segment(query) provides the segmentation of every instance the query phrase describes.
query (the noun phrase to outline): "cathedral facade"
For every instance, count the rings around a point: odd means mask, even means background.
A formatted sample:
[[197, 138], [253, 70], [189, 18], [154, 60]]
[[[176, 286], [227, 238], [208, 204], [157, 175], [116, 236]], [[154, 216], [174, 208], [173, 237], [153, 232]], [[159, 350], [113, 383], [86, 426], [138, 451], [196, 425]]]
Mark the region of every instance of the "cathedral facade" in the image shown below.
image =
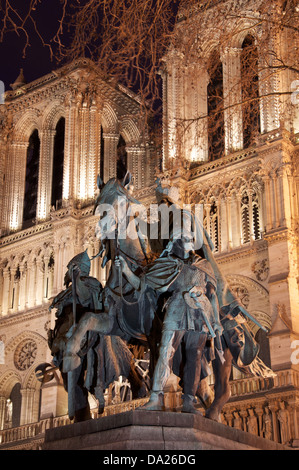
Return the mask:
[[[232, 371], [231, 382], [232, 395], [222, 412], [223, 423], [293, 447], [299, 446], [299, 295], [298, 291], [299, 153], [299, 105], [292, 91], [299, 74], [289, 68], [276, 69], [272, 53], [291, 60], [299, 40], [284, 29], [274, 37], [268, 34], [268, 23], [262, 21], [256, 2], [240, 2], [233, 16], [217, 16], [217, 2], [204, 11], [194, 11], [191, 18], [182, 12], [175, 30], [175, 38], [185, 37], [183, 41], [175, 41], [165, 57], [161, 71], [163, 82], [163, 153], [161, 162], [141, 124], [140, 101], [125, 87], [101, 80], [94, 64], [86, 59], [79, 60], [29, 84], [20, 76], [6, 96], [2, 110], [0, 177], [1, 232], [0, 247], [0, 448], [37, 448], [42, 443], [45, 428], [68, 422], [66, 394], [56, 372], [52, 381], [42, 385], [34, 373], [38, 364], [51, 362], [46, 333], [54, 324], [53, 313], [49, 312], [50, 299], [62, 290], [67, 263], [76, 254], [86, 249], [91, 258], [99, 252], [99, 244], [95, 236], [96, 217], [93, 213], [93, 204], [97, 194], [96, 180], [99, 173], [105, 181], [128, 170], [133, 174], [135, 197], [146, 205], [155, 202], [155, 176], [161, 170], [160, 177], [178, 186], [184, 203], [202, 205], [204, 225], [213, 242], [215, 258], [233, 291], [246, 308], [269, 333], [250, 322], [252, 332], [260, 346], [260, 357], [276, 374], [275, 378], [246, 377], [236, 370]], [[105, 413], [114, 413], [140, 405], [125, 398], [128, 384], [120, 381], [107, 392]], [[104, 284], [107, 274], [96, 257], [91, 263], [91, 274]], [[180, 390], [173, 390], [172, 402], [179, 400]], [[200, 23], [194, 37], [192, 29], [199, 17]], [[215, 18], [221, 18], [221, 27], [215, 27]], [[246, 68], [249, 74], [249, 82], [243, 79]], [[271, 74], [265, 65], [270, 63]]]

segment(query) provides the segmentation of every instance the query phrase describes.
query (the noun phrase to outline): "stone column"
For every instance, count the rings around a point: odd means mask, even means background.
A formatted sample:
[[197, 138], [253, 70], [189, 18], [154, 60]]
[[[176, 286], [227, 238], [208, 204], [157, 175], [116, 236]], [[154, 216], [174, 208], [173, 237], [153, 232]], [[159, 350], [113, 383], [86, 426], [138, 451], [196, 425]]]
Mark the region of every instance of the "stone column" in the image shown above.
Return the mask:
[[37, 220], [41, 221], [46, 219], [49, 215], [50, 211], [51, 197], [52, 182], [53, 170], [53, 162], [54, 140], [55, 131], [47, 129], [40, 132], [40, 151], [39, 172], [38, 187], [37, 210], [36, 214]]
[[293, 447], [299, 447], [299, 402], [298, 398], [294, 397], [295, 398], [288, 401], [288, 405], [290, 406], [291, 410], [290, 414], [293, 418], [294, 429], [292, 439], [292, 443]]
[[273, 37], [268, 40], [270, 42], [268, 51], [271, 51], [271, 54], [267, 53], [264, 47], [261, 51], [257, 40], [259, 62], [258, 66], [259, 72], [259, 85], [260, 107], [260, 125], [262, 134], [279, 128], [280, 124], [280, 108], [281, 104], [279, 100], [284, 99], [279, 96], [279, 83], [282, 77], [279, 78], [277, 73], [272, 73], [275, 69], [275, 65], [274, 63], [276, 54], [272, 52], [274, 51], [276, 47], [277, 53], [277, 57], [281, 57], [281, 50], [278, 51], [281, 47], [276, 41], [276, 38]]
[[26, 267], [24, 262], [23, 264], [21, 264], [19, 268], [20, 270], [20, 280], [19, 299], [18, 310], [20, 311], [24, 309], [25, 307], [25, 299], [26, 279]]
[[132, 173], [134, 180], [134, 186], [136, 190], [140, 189], [145, 187], [145, 168], [146, 164], [145, 159], [145, 148], [141, 148], [137, 145], [133, 146], [126, 147], [127, 154], [128, 164], [128, 170]]
[[204, 69], [196, 64], [192, 64], [187, 66], [185, 72], [181, 81], [183, 84], [183, 96], [184, 108], [180, 119], [185, 120], [184, 127], [183, 151], [185, 159], [192, 161], [208, 161], [209, 156], [208, 139], [208, 119], [207, 90], [209, 79], [208, 72]]
[[6, 397], [4, 396], [0, 396], [0, 430], [3, 430], [4, 428], [5, 419], [6, 407]]
[[11, 313], [12, 313], [13, 309], [13, 303], [12, 303], [14, 291], [13, 292], [14, 286], [14, 280], [16, 272], [16, 267], [11, 267], [10, 270], [10, 280], [8, 298], [8, 312]]
[[107, 182], [111, 178], [116, 176], [117, 153], [117, 146], [119, 139], [119, 135], [115, 134], [108, 134], [103, 134], [104, 144], [104, 182]]
[[240, 60], [241, 48], [226, 47], [223, 52], [221, 58], [223, 65], [223, 83], [224, 105], [225, 140], [225, 146], [226, 154], [243, 148], [243, 133], [242, 110], [241, 101], [242, 103], [242, 98]]
[[230, 251], [233, 245], [232, 238], [232, 228], [231, 209], [232, 197], [227, 197], [226, 200], [226, 207], [227, 229], [227, 250]]
[[279, 431], [277, 417], [277, 410], [279, 409], [276, 402], [274, 403], [269, 404], [269, 408], [272, 414], [273, 424], [273, 439], [275, 442], [279, 442]]
[[163, 127], [164, 145], [163, 166], [167, 167], [175, 162], [175, 157], [179, 157], [180, 148], [178, 148], [179, 141], [178, 130], [178, 120], [181, 118], [182, 104], [181, 76], [180, 65], [182, 58], [178, 52], [173, 49], [169, 53], [167, 59], [167, 68], [164, 72], [164, 85], [163, 96], [164, 106]]
[[89, 110], [85, 101], [79, 109], [80, 133], [80, 146], [79, 161], [77, 177], [78, 178], [76, 194], [79, 200], [83, 201], [87, 199], [87, 172], [88, 150], [88, 126]]
[[3, 289], [2, 296], [3, 294], [2, 307], [2, 316], [7, 315], [8, 311], [8, 306], [10, 279], [10, 273], [9, 268], [5, 267], [3, 271]]
[[45, 269], [43, 265], [43, 261], [42, 259], [38, 259], [36, 263], [36, 284], [35, 293], [36, 291], [35, 300], [35, 305], [41, 305], [43, 300], [44, 292], [44, 285]]
[[243, 430], [246, 431], [248, 430], [247, 425], [247, 420], [248, 414], [247, 410], [244, 410], [244, 409], [240, 411], [240, 416], [242, 417], [243, 421]]
[[88, 157], [87, 180], [87, 198], [92, 200], [95, 196], [96, 186], [96, 181], [97, 173], [96, 175], [97, 167], [97, 127], [97, 109], [95, 101], [93, 100], [89, 109], [89, 126], [88, 149]]
[[74, 197], [73, 175], [74, 173], [74, 163], [77, 158], [77, 148], [76, 144], [77, 134], [77, 103], [75, 97], [71, 96], [69, 100], [66, 114], [65, 129], [65, 149], [64, 158], [63, 181], [63, 194], [62, 196], [64, 201], [68, 200]]
[[21, 409], [20, 425], [26, 424], [34, 422], [36, 418], [33, 413], [34, 407], [35, 390], [33, 389], [22, 389], [20, 390], [22, 398]]
[[255, 409], [255, 411], [257, 415], [258, 419], [259, 434], [262, 438], [263, 436], [263, 410], [262, 406], [256, 406]]
[[22, 227], [23, 208], [25, 185], [25, 179], [26, 163], [28, 142], [22, 143], [15, 143], [12, 143], [10, 157], [11, 165], [10, 163], [7, 177], [10, 183], [9, 192], [10, 193], [8, 207], [8, 228], [11, 230], [16, 230]]

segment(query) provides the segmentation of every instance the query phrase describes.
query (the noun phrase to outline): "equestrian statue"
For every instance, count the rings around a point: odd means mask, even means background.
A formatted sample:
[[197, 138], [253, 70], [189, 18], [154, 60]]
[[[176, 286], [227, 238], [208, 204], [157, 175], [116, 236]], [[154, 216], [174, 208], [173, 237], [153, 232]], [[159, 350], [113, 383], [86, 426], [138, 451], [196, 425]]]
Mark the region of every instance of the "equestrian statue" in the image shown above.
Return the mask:
[[[51, 330], [49, 343], [55, 365], [60, 368], [69, 394], [69, 415], [79, 420], [88, 419], [87, 392], [94, 393], [99, 403], [99, 413], [104, 411], [104, 389], [121, 375], [129, 379], [134, 397], [149, 396], [149, 401], [143, 406], [144, 410], [164, 410], [164, 388], [171, 371], [178, 377], [183, 391], [181, 412], [199, 413], [197, 401], [204, 405], [206, 417], [220, 422], [221, 409], [230, 397], [229, 377], [233, 366], [245, 373], [256, 376], [273, 377], [274, 373], [258, 358], [259, 347], [249, 328], [248, 319], [265, 329], [245, 308], [232, 292], [213, 255], [213, 246], [209, 236], [195, 213], [181, 204], [176, 187], [157, 181], [157, 202], [171, 209], [166, 232], [164, 217], [151, 218], [140, 202], [134, 198], [130, 189], [132, 177], [128, 172], [123, 180], [112, 178], [105, 184], [98, 178], [99, 194], [95, 202], [94, 213], [99, 218], [95, 230], [101, 246], [99, 253], [104, 268], [109, 261], [111, 266], [105, 287], [89, 275], [90, 261], [86, 251], [70, 261], [65, 282], [67, 288], [54, 299], [50, 308], [57, 307], [55, 330]], [[140, 354], [147, 349], [150, 353], [148, 382], [139, 376], [135, 367], [136, 351]], [[207, 384], [207, 378], [214, 373], [213, 391]]]

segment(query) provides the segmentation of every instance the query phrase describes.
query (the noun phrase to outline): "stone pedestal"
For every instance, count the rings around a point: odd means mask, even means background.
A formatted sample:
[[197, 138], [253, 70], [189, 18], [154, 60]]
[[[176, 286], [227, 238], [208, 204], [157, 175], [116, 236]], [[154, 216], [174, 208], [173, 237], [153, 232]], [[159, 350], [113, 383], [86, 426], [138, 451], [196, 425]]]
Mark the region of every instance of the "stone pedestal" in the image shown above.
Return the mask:
[[136, 410], [47, 430], [45, 435], [44, 450], [129, 450], [166, 450], [170, 451], [179, 450], [279, 450], [290, 449], [282, 445], [234, 428], [212, 421], [199, 415], [187, 414], [176, 412], [157, 412], [138, 409]]

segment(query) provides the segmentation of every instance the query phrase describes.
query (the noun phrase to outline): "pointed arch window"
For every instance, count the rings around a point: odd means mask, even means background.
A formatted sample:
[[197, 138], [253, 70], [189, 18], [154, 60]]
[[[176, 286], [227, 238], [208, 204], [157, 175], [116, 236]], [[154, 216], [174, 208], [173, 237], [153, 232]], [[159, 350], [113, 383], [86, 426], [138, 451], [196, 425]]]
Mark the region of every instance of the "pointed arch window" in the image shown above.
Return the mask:
[[209, 160], [214, 160], [223, 156], [225, 148], [224, 121], [223, 98], [223, 69], [221, 60], [218, 52], [214, 51], [210, 58], [208, 69], [209, 76], [210, 78], [207, 90], [208, 120], [208, 138]]
[[255, 136], [260, 132], [260, 114], [259, 91], [258, 60], [258, 50], [255, 44], [255, 40], [251, 35], [247, 35], [242, 43], [241, 60], [241, 78], [242, 100], [243, 137], [243, 147], [247, 148], [253, 144]]
[[61, 205], [62, 201], [63, 181], [64, 152], [65, 132], [65, 118], [61, 117], [56, 126], [55, 132], [54, 143], [53, 164], [52, 181], [51, 202], [51, 206], [54, 206], [57, 210]]
[[25, 189], [24, 195], [23, 214], [23, 227], [21, 228], [26, 228], [35, 224], [37, 207], [38, 191], [38, 175], [39, 171], [40, 149], [40, 141], [38, 131], [39, 130], [35, 129], [30, 136], [27, 151], [26, 166]]

